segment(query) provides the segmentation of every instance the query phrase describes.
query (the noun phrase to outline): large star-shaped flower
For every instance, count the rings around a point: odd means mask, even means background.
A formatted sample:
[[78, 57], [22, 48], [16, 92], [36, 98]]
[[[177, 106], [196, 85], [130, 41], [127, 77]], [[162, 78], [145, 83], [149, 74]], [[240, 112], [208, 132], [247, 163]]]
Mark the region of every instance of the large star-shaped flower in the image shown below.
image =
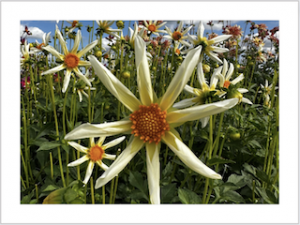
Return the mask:
[[140, 97], [140, 101], [106, 68], [93, 56], [88, 57], [99, 78], [108, 90], [132, 112], [129, 117], [120, 121], [107, 123], [98, 125], [84, 124], [76, 128], [65, 136], [66, 140], [82, 139], [87, 137], [108, 136], [131, 132], [132, 134], [128, 145], [125, 149], [114, 162], [96, 182], [96, 188], [103, 186], [121, 172], [124, 168], [137, 153], [141, 149], [145, 146], [146, 150], [148, 183], [151, 204], [160, 204], [160, 190], [159, 183], [160, 177], [159, 154], [162, 141], [177, 155], [179, 159], [195, 172], [212, 179], [221, 179], [221, 176], [211, 169], [204, 165], [182, 141], [179, 134], [174, 128], [186, 122], [199, 119], [211, 115], [222, 112], [236, 105], [238, 101], [237, 99], [231, 99], [216, 103], [192, 107], [181, 110], [175, 110], [171, 107], [183, 89], [190, 77], [198, 61], [199, 54], [201, 53], [201, 46], [189, 52], [179, 68], [165, 93], [159, 100], [155, 94], [152, 87], [149, 68], [146, 55], [146, 47], [145, 43], [141, 37], [137, 36], [135, 40], [135, 54], [137, 74], [137, 80]]

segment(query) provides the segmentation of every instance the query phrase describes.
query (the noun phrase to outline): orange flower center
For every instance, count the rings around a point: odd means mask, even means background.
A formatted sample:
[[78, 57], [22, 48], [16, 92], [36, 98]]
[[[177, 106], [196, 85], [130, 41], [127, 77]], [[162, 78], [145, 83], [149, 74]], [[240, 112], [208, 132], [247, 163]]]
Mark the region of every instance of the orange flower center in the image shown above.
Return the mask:
[[36, 47], [38, 48], [36, 49], [40, 49], [41, 51], [42, 46], [46, 46], [44, 45], [46, 44], [42, 43]]
[[148, 26], [148, 30], [152, 32], [156, 31], [156, 26], [153, 24], [152, 24]]
[[166, 131], [170, 129], [169, 125], [166, 120], [166, 111], [161, 111], [161, 110], [157, 103], [153, 103], [149, 106], [139, 105], [140, 110], [137, 110], [130, 115], [130, 121], [131, 119], [133, 125], [131, 126], [132, 130], [131, 134], [132, 133], [135, 136], [139, 136], [142, 141], [146, 142], [150, 142], [148, 143], [155, 142], [157, 145], [161, 140], [161, 136], [165, 134], [165, 130]]
[[77, 57], [78, 56], [72, 53], [70, 53], [66, 55], [64, 61], [64, 62], [68, 68], [74, 68], [78, 66], [79, 62], [79, 58]]
[[178, 48], [177, 50], [176, 48], [175, 53], [179, 55], [180, 54], [180, 50]]
[[102, 159], [103, 158], [104, 150], [100, 147], [96, 145], [95, 146], [90, 148], [89, 151], [89, 156], [90, 160], [94, 161], [94, 162]]
[[226, 88], [228, 88], [230, 84], [230, 81], [227, 80], [225, 81], [223, 86]]
[[175, 31], [172, 35], [172, 37], [173, 39], [178, 41], [179, 40], [181, 39], [182, 35], [179, 31]]
[[72, 27], [75, 27], [77, 25], [78, 21], [76, 20], [72, 22]]

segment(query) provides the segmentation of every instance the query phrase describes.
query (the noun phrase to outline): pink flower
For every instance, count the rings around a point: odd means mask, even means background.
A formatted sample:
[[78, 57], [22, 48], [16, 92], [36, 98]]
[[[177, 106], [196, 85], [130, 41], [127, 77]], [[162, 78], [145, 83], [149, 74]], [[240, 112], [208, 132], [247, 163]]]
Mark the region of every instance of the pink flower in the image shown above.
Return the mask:
[[239, 28], [241, 27], [236, 25], [234, 26], [226, 26], [225, 31], [224, 29], [225, 33], [225, 34], [229, 35], [233, 35], [232, 36], [233, 39], [237, 39], [241, 38], [243, 32], [241, 28]]
[[[23, 77], [21, 80], [21, 84], [22, 88], [26, 88], [26, 84], [25, 79], [27, 78]], [[30, 83], [30, 78], [28, 75], [27, 80], [27, 88], [30, 89], [29, 85]]]

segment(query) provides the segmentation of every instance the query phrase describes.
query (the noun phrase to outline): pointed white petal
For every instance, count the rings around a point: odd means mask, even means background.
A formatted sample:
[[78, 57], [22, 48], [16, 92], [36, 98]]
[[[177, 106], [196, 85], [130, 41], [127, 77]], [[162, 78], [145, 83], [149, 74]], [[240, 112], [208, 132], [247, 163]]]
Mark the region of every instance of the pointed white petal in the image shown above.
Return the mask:
[[106, 138], [106, 136], [101, 136], [97, 142], [97, 145], [102, 146]]
[[101, 177], [97, 179], [95, 187], [96, 189], [101, 187], [107, 183], [121, 172], [124, 168], [136, 154], [144, 145], [143, 141], [136, 137], [128, 144], [126, 148], [117, 158], [107, 170], [103, 173]]
[[88, 149], [88, 148], [81, 145], [75, 142], [68, 142], [68, 144], [77, 150], [83, 153], [87, 153]]
[[194, 171], [206, 177], [213, 179], [222, 179], [222, 177], [214, 171], [208, 167], [196, 157], [192, 151], [180, 140], [170, 131], [167, 131], [163, 137], [163, 140], [178, 157], [184, 164]]
[[46, 46], [42, 48], [47, 51], [57, 58], [61, 60], [63, 60], [63, 55], [61, 54], [51, 46], [49, 45]]
[[85, 48], [84, 48], [77, 53], [77, 56], [80, 58], [85, 54], [96, 46], [98, 42], [98, 40], [96, 40], [92, 42], [85, 46]]
[[223, 62], [223, 67], [222, 74], [225, 78], [226, 77], [226, 73], [228, 69], [228, 63], [226, 59], [224, 57]]
[[241, 93], [243, 93], [241, 94], [249, 92], [247, 89], [243, 88], [238, 88], [237, 90]]
[[231, 80], [231, 84], [235, 85], [236, 84], [244, 79], [244, 75], [242, 74], [241, 74], [237, 77], [232, 81]]
[[233, 73], [234, 69], [234, 67], [232, 63], [230, 63], [230, 67], [228, 71], [226, 77], [225, 75], [226, 80], [228, 80], [229, 81]]
[[54, 73], [62, 70], [66, 68], [67, 67], [63, 64], [62, 64], [58, 66], [46, 71], [40, 74], [43, 75]]
[[72, 167], [73, 166], [77, 166], [90, 159], [89, 158], [87, 155], [84, 155], [84, 156], [68, 164], [68, 166]]
[[80, 90], [77, 90], [77, 92], [79, 96], [79, 102], [82, 102], [82, 94]]
[[200, 21], [197, 32], [197, 36], [201, 38], [203, 38], [204, 31], [205, 29], [202, 21]]
[[207, 126], [205, 125], [207, 125], [210, 118], [211, 117], [205, 117], [201, 119], [200, 118], [201, 123], [201, 127], [203, 128]]
[[236, 98], [232, 98], [234, 99], [230, 99], [214, 103], [197, 106], [194, 106], [186, 109], [178, 110], [168, 113], [167, 118], [166, 118], [169, 124], [176, 123], [184, 123], [184, 122], [197, 120], [208, 116], [220, 113], [229, 109], [233, 107], [238, 103], [238, 99]]
[[79, 71], [78, 67], [77, 67], [73, 69], [77, 76], [82, 80], [89, 86], [91, 86], [91, 84], [88, 78], [82, 74], [80, 70]]
[[88, 57], [97, 75], [107, 89], [132, 112], [139, 109], [139, 105], [141, 105], [141, 102], [132, 94], [128, 88], [123, 85], [116, 77], [93, 56]]
[[111, 160], [115, 160], [116, 156], [116, 155], [107, 154], [105, 153], [103, 157], [103, 158]]
[[74, 44], [72, 49], [71, 52], [72, 53], [74, 54], [77, 53], [78, 47], [79, 47], [82, 36], [81, 37], [81, 32], [82, 31], [78, 30], [76, 37], [74, 41]]
[[159, 160], [160, 142], [159, 144], [151, 143], [152, 144], [147, 143], [146, 146], [147, 174], [148, 184], [150, 196], [150, 200], [151, 204], [160, 204], [160, 165]]
[[194, 96], [199, 96], [194, 92], [194, 88], [188, 85], [185, 85], [184, 90], [185, 92], [189, 92], [188, 93], [193, 95]]
[[218, 53], [224, 53], [229, 51], [229, 49], [225, 48], [223, 48], [212, 46], [213, 49], [211, 50]]
[[194, 69], [197, 64], [202, 47], [200, 46], [190, 51], [180, 66], [177, 70], [175, 75], [171, 82], [162, 98], [161, 103], [160, 101], [160, 106], [162, 110], [166, 110], [173, 105], [174, 102], [183, 89], [192, 74]]
[[65, 93], [68, 87], [70, 80], [71, 74], [71, 70], [69, 69], [67, 69], [66, 72], [64, 79], [63, 84], [62, 92]]
[[185, 41], [182, 40], [179, 42], [188, 47], [192, 46], [191, 45], [191, 44]]
[[66, 55], [69, 53], [69, 52], [67, 48], [66, 43], [57, 25], [56, 26], [56, 33], [62, 48], [65, 56]]
[[85, 177], [83, 183], [86, 184], [87, 184], [87, 183], [89, 180], [92, 174], [94, 166], [94, 162], [90, 161], [87, 168]]
[[92, 137], [107, 136], [111, 136], [126, 132], [130, 130], [131, 130], [132, 122], [129, 120], [125, 120], [123, 121], [119, 121], [115, 122], [105, 123], [97, 125], [89, 124], [90, 123], [83, 124], [74, 129], [65, 136], [65, 140], [74, 140]]
[[180, 109], [183, 108], [189, 107], [197, 103], [197, 101], [198, 97], [193, 97], [195, 98], [191, 98], [185, 99], [174, 104], [173, 107], [174, 108]]
[[105, 171], [108, 169], [108, 166], [101, 161], [97, 161], [96, 163]]
[[247, 98], [243, 97], [242, 100], [242, 102], [252, 105], [253, 103]]
[[90, 62], [86, 61], [79, 61], [78, 66], [89, 66], [92, 64]]
[[107, 149], [117, 145], [122, 142], [125, 138], [125, 136], [121, 136], [123, 137], [120, 137], [110, 142], [109, 142], [102, 146], [104, 148], [102, 149]]
[[218, 58], [217, 54], [214, 54], [211, 50], [208, 55], [213, 61], [217, 62], [222, 64], [222, 61]]
[[188, 33], [189, 31], [193, 26], [191, 26], [189, 27], [182, 32], [182, 35], [184, 35]]
[[214, 44], [217, 43], [221, 42], [225, 40], [226, 40], [232, 36], [230, 35], [220, 35], [222, 36], [218, 36], [210, 40], [214, 41]]
[[208, 85], [206, 85], [206, 81], [203, 71], [202, 62], [200, 62], [197, 67], [197, 77], [202, 89]]
[[146, 54], [146, 46], [144, 40], [139, 36], [137, 36], [135, 40], [135, 58], [137, 73], [137, 80], [140, 97], [140, 99], [143, 105], [147, 105], [149, 106], [152, 102], [153, 104], [153, 98], [152, 87], [149, 68], [148, 62]]

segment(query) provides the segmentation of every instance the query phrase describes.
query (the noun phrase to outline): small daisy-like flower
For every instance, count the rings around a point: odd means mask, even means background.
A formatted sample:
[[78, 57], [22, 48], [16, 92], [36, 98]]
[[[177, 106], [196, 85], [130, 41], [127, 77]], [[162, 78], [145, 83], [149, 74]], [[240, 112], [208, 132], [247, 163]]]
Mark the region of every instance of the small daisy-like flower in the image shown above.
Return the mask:
[[259, 46], [258, 53], [257, 51], [256, 61], [262, 62], [266, 62], [267, 60], [265, 54], [261, 51], [263, 50], [262, 46]]
[[69, 142], [67, 143], [76, 149], [76, 150], [85, 154], [84, 156], [68, 164], [69, 167], [77, 166], [83, 163], [84, 162], [89, 160], [89, 163], [87, 168], [85, 177], [83, 183], [86, 184], [90, 178], [92, 174], [92, 173], [95, 163], [99, 166], [104, 170], [106, 170], [109, 168], [102, 161], [102, 159], [106, 159], [113, 160], [117, 157], [116, 156], [105, 153], [105, 150], [112, 147], [117, 145], [122, 142], [125, 138], [125, 136], [123, 136], [103, 145], [103, 143], [105, 139], [105, 137], [100, 137], [97, 143], [95, 145], [94, 138], [90, 138], [90, 148], [85, 147], [75, 142]]
[[[77, 90], [77, 92], [79, 96], [79, 101], [82, 102], [82, 94], [88, 98], [89, 98], [88, 94], [83, 90], [96, 90], [96, 88], [86, 86], [86, 83], [81, 79], [80, 79], [76, 82], [75, 86]], [[93, 83], [94, 79], [95, 78], [89, 79], [89, 71], [88, 69], [85, 75], [85, 76], [91, 83], [92, 81]]]
[[[264, 105], [270, 107], [271, 103], [270, 99], [270, 95], [272, 88], [273, 84], [268, 85], [268, 80], [265, 80], [265, 85], [261, 84], [260, 85], [262, 89], [262, 91], [257, 92], [259, 93], [263, 93], [264, 101]], [[278, 88], [276, 85], [275, 90], [279, 89]], [[273, 95], [276, 97], [277, 97], [277, 95]]]
[[[216, 86], [219, 80], [219, 84], [224, 82], [224, 78], [222, 77], [220, 73], [222, 69], [222, 66], [216, 69], [215, 69], [210, 81], [210, 85], [207, 85], [207, 84], [203, 71], [203, 66], [201, 62], [200, 62], [197, 67], [197, 77], [201, 88], [200, 89], [191, 87], [192, 86], [186, 85], [185, 85], [184, 89], [185, 91], [193, 96], [192, 98], [185, 99], [174, 104], [173, 107], [179, 109], [186, 108], [191, 106], [204, 105], [209, 98], [215, 95], [218, 95], [220, 96], [224, 93], [222, 93], [218, 90], [216, 90]], [[209, 120], [209, 116], [200, 119], [203, 128], [206, 126]], [[220, 101], [220, 104], [222, 104], [222, 101]]]
[[82, 26], [79, 22], [78, 20], [73, 20], [75, 21], [65, 21], [67, 22], [72, 25], [71, 26], [71, 27], [66, 34], [68, 35], [68, 34], [73, 32], [76, 28], [80, 28]]
[[57, 26], [56, 27], [56, 35], [57, 35], [64, 54], [59, 53], [56, 49], [49, 45], [45, 47], [43, 47], [43, 49], [49, 52], [58, 59], [64, 62], [60, 65], [44, 72], [41, 75], [49, 74], [57, 72], [66, 69], [66, 72], [63, 85], [62, 92], [65, 92], [68, 86], [70, 79], [72, 70], [73, 71], [74, 71], [76, 75], [84, 81], [87, 85], [91, 86], [91, 84], [89, 80], [82, 74], [78, 67], [81, 66], [91, 66], [90, 62], [80, 60], [81, 57], [96, 46], [98, 42], [98, 39], [93, 42], [89, 44], [84, 48], [78, 52], [78, 48], [80, 44], [81, 38], [81, 32], [82, 31], [78, 30], [74, 43], [72, 50], [69, 53], [66, 43]]
[[239, 102], [243, 102], [249, 104], [254, 104], [247, 98], [243, 97], [242, 93], [247, 93], [248, 91], [247, 89], [243, 88], [235, 88], [234, 85], [235, 85], [244, 79], [244, 75], [242, 74], [241, 74], [233, 80], [231, 82], [230, 79], [232, 76], [234, 71], [234, 67], [232, 63], [230, 63], [229, 71], [228, 68], [228, 63], [224, 58], [223, 61], [223, 66], [222, 75], [224, 79], [223, 82], [220, 82], [220, 87], [222, 87], [226, 89], [227, 95], [228, 98], [232, 98], [235, 97], [239, 99]]
[[153, 21], [153, 23], [150, 19], [150, 21], [146, 22], [148, 21], [144, 21], [144, 25], [148, 31], [149, 31], [155, 35], [158, 36], [160, 35], [157, 33], [167, 33], [167, 31], [163, 30], [157, 30], [160, 28], [167, 23], [165, 22], [158, 24], [158, 22], [157, 21]]
[[185, 41], [188, 37], [183, 35], [186, 35], [193, 26], [191, 26], [187, 28], [183, 31], [182, 30], [183, 26], [183, 22], [181, 21], [177, 29], [173, 32], [166, 26], [166, 30], [169, 35], [164, 36], [164, 38], [175, 41], [176, 42], [180, 42], [180, 43], [189, 47], [191, 44]]
[[174, 47], [174, 51], [177, 56], [178, 56], [181, 54], [181, 50], [186, 46], [182, 45], [183, 46], [179, 47], [180, 43], [178, 42], [176, 43], [175, 43]]
[[[202, 46], [202, 50], [201, 55], [199, 61], [201, 62], [203, 58], [204, 53], [210, 58], [214, 61], [221, 63], [223, 62], [218, 58], [218, 57], [216, 53], [222, 53], [230, 51], [226, 48], [224, 48], [213, 46], [213, 45], [221, 42], [231, 37], [231, 35], [221, 35], [209, 40], [207, 40], [207, 38], [203, 36], [204, 32], [204, 26], [202, 22], [202, 20], [199, 24], [197, 32], [197, 36], [193, 35], [188, 35], [189, 40], [193, 43], [194, 47], [201, 46]], [[190, 51], [192, 48], [186, 51], [186, 52]]]
[[21, 66], [27, 61], [30, 59], [30, 54], [31, 54], [33, 53], [29, 51], [30, 45], [31, 44], [27, 44], [27, 40], [25, 40], [24, 45], [21, 46], [21, 50], [22, 56], [20, 60], [20, 66]]
[[254, 37], [252, 41], [257, 47], [262, 46], [266, 45], [264, 44], [262, 39], [258, 37]]
[[40, 44], [36, 39], [36, 47], [33, 47], [31, 48], [34, 53], [37, 53], [42, 51], [43, 49], [41, 48], [47, 46], [51, 37], [50, 35], [51, 33], [50, 31], [46, 36], [46, 33], [43, 34], [43, 39], [42, 37], [43, 42]]
[[118, 29], [112, 29], [110, 26], [116, 21], [102, 21], [98, 20], [96, 21], [99, 27], [98, 29], [97, 27], [98, 32], [104, 34], [102, 33], [106, 33], [110, 35], [114, 36], [119, 39], [120, 37], [116, 34], [113, 32], [118, 32], [122, 30]]

